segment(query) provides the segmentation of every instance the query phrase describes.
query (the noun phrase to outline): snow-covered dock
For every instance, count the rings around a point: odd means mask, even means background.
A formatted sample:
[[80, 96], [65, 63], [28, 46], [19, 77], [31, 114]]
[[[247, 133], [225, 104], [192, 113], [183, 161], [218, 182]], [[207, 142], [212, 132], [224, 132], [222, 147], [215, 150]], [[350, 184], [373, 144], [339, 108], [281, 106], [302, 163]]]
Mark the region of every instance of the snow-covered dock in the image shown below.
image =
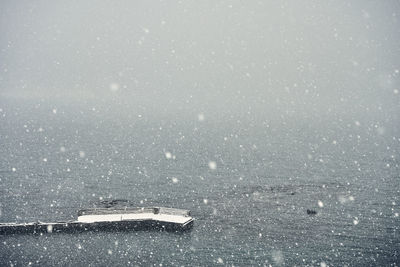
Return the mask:
[[190, 216], [190, 212], [186, 210], [159, 207], [143, 208], [135, 208], [128, 207], [124, 208], [99, 208], [80, 210], [76, 221], [72, 221], [51, 223], [40, 222], [28, 223], [0, 223], [0, 234], [40, 233], [65, 232], [94, 231], [101, 231], [144, 230], [150, 230], [183, 231], [191, 229], [193, 225], [194, 219]]

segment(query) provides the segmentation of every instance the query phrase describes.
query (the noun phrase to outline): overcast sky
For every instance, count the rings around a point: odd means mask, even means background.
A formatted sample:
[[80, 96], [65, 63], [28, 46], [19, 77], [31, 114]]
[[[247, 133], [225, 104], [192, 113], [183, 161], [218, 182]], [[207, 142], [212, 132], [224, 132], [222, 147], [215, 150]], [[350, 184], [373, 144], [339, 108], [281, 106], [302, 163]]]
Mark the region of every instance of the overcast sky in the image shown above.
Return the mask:
[[335, 109], [351, 108], [377, 110], [383, 108], [398, 110], [400, 83], [400, 1], [214, 1], [30, 1], [2, 0], [0, 6], [0, 97], [14, 97], [116, 99], [126, 104], [140, 102], [144, 105], [157, 105], [194, 107], [205, 110], [209, 106], [255, 108], [275, 107], [284, 110], [317, 110], [328, 107]]

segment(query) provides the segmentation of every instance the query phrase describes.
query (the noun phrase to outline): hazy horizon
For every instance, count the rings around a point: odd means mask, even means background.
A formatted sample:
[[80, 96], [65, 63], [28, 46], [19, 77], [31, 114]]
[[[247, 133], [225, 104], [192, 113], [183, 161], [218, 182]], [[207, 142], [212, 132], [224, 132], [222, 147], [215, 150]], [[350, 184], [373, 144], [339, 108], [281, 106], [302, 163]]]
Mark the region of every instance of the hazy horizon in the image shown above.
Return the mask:
[[276, 2], [204, 1], [165, 2], [131, 1], [73, 1], [63, 2], [41, 1], [2, 1], [0, 12], [0, 98], [25, 98], [105, 103], [118, 109], [121, 105], [132, 109], [136, 104], [151, 112], [179, 111], [236, 113], [240, 112], [308, 114], [319, 113], [399, 113], [400, 23], [399, 18], [400, 3], [396, 1], [375, 2], [371, 1], [311, 1], [307, 2], [283, 1]]

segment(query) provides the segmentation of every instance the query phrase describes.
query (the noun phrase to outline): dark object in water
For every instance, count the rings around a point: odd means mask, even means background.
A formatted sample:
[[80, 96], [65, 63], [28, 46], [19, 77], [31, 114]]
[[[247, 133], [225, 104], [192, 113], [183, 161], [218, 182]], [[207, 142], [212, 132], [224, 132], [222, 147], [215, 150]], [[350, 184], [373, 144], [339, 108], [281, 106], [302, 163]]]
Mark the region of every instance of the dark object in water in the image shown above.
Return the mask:
[[317, 213], [317, 211], [313, 210], [307, 209], [307, 214], [310, 215], [316, 215]]
[[39, 222], [29, 223], [0, 223], [0, 234], [16, 234], [70, 232], [95, 231], [112, 231], [135, 230], [141, 230], [180, 231], [185, 231], [192, 228], [194, 220], [190, 215], [190, 211], [186, 210], [159, 207], [143, 208], [136, 208], [126, 207], [124, 208], [99, 208], [80, 210], [78, 213], [78, 219], [73, 221], [50, 223]]

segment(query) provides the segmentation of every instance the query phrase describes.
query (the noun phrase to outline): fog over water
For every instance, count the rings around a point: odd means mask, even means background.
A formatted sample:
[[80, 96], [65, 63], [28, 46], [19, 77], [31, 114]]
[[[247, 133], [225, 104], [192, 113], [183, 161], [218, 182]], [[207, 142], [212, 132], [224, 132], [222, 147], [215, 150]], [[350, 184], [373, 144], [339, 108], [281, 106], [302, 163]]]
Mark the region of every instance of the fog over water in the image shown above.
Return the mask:
[[[0, 223], [75, 219], [77, 209], [100, 205], [103, 200], [121, 199], [135, 206], [163, 206], [190, 209], [196, 220], [193, 230], [182, 235], [156, 232], [86, 233], [82, 235], [0, 236], [0, 265], [138, 265], [246, 266], [250, 265], [367, 266], [399, 266], [400, 129], [400, 1], [393, 1], [48, 1], [2, 0], [0, 4]], [[306, 213], [308, 209], [316, 211], [315, 216]]]
[[398, 98], [394, 94], [399, 85], [400, 40], [399, 1], [310, 1], [305, 3], [293, 1], [120, 1], [70, 1], [66, 2], [40, 1], [2, 1], [0, 17], [1, 95], [25, 97], [100, 98], [112, 106], [139, 102], [146, 108], [220, 109], [225, 112], [234, 112], [236, 108], [286, 112], [322, 112], [328, 109], [371, 113], [398, 110]]

